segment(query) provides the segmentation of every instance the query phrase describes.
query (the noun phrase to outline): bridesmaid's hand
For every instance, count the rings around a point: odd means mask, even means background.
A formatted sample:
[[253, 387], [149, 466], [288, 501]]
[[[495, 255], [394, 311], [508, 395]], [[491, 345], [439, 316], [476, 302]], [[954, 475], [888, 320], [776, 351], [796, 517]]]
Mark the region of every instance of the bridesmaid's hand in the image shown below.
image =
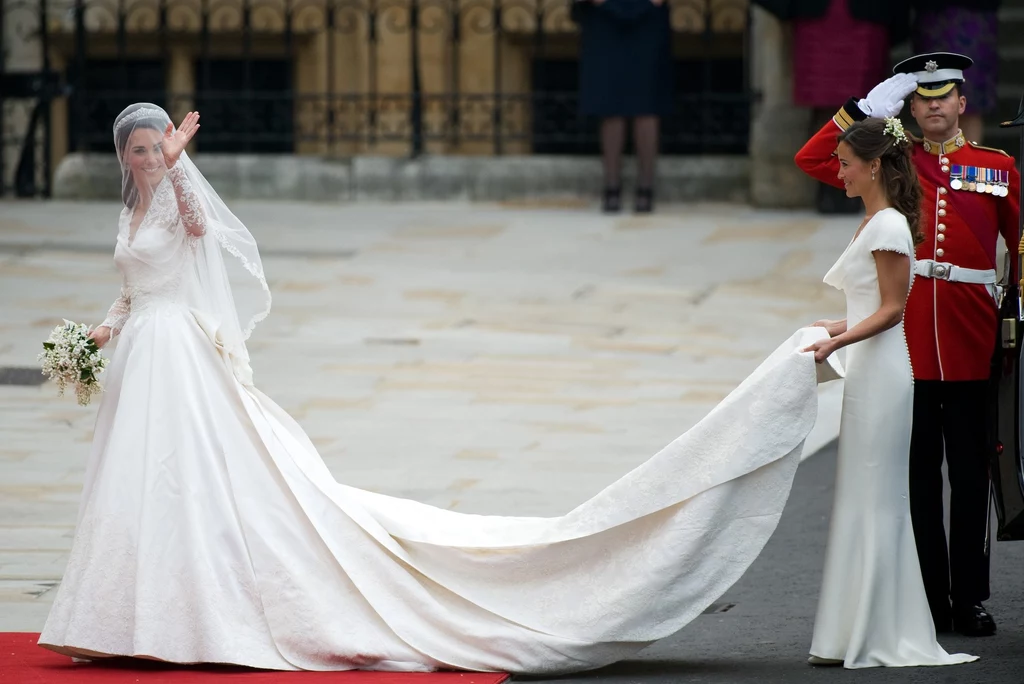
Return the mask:
[[101, 349], [108, 343], [111, 338], [111, 329], [107, 326], [100, 326], [91, 332], [88, 337], [96, 342], [97, 347]]
[[840, 347], [833, 337], [825, 340], [820, 340], [802, 350], [804, 352], [813, 352], [814, 356], [815, 362], [819, 364], [823, 363], [829, 356]]
[[824, 319], [815, 322], [809, 327], [821, 327], [825, 329], [831, 337], [834, 337], [845, 332], [845, 321], [841, 320], [838, 321], [834, 320]]
[[199, 117], [198, 112], [189, 112], [183, 120], [180, 126], [175, 130], [172, 122], [167, 124], [162, 143], [162, 150], [166, 167], [169, 169], [173, 167], [184, 150], [200, 127], [198, 123]]

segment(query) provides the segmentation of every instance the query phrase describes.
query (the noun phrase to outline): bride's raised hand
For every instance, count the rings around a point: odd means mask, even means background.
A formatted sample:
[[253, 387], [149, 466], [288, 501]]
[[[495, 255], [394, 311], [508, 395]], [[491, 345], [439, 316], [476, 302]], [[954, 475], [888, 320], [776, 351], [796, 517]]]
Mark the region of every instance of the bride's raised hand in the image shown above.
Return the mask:
[[166, 167], [169, 169], [173, 167], [184, 150], [200, 127], [198, 122], [200, 118], [198, 112], [189, 112], [182, 121], [179, 127], [175, 129], [172, 122], [167, 124], [164, 134], [161, 147]]

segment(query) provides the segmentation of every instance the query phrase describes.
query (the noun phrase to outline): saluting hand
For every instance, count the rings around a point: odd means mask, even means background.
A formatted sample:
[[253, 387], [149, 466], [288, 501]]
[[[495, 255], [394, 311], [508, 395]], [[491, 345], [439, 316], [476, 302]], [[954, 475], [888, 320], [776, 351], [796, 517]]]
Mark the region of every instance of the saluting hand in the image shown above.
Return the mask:
[[906, 73], [900, 73], [889, 78], [874, 87], [865, 98], [859, 101], [857, 105], [867, 116], [878, 118], [894, 117], [902, 110], [905, 100], [917, 88], [918, 80], [917, 75]]

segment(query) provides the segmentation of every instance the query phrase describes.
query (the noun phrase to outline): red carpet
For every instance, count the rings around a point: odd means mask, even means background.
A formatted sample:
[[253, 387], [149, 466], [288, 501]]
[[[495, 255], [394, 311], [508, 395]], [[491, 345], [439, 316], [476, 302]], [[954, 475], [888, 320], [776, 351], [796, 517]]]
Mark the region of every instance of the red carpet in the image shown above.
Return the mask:
[[320, 672], [271, 672], [231, 666], [201, 666], [191, 667], [127, 660], [74, 663], [68, 658], [37, 646], [38, 633], [0, 633], [0, 682], [7, 684], [197, 684], [208, 682], [234, 682], [248, 684], [497, 684], [508, 679], [508, 674], [451, 672], [405, 674], [351, 671], [326, 673]]

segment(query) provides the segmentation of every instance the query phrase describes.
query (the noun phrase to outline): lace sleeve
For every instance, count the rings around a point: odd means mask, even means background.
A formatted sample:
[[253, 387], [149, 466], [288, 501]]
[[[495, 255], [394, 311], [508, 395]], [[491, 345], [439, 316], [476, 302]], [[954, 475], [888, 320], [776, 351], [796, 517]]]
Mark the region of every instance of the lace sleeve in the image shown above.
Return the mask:
[[131, 312], [130, 298], [126, 286], [122, 285], [121, 291], [121, 295], [111, 306], [101, 326], [109, 327], [111, 331], [111, 337], [118, 335], [129, 317]]
[[204, 235], [206, 231], [206, 222], [202, 207], [189, 179], [178, 163], [168, 171], [177, 201], [179, 214], [186, 232], [192, 237], [199, 237]]

